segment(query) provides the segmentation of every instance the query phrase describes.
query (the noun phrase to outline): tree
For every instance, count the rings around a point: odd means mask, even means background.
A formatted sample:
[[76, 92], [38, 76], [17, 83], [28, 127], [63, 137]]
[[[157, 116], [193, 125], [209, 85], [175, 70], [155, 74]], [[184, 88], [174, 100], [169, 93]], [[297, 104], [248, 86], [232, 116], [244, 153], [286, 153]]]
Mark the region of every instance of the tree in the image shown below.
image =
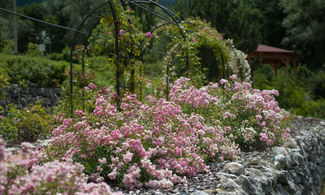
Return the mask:
[[[4, 47], [6, 40], [7, 40], [11, 38], [10, 35], [12, 34], [13, 28], [11, 28], [11, 21], [13, 17], [9, 14], [3, 11], [0, 11], [0, 50]], [[3, 8], [7, 9], [12, 10], [13, 4], [11, 0], [0, 0], [0, 7]]]
[[262, 37], [261, 42], [263, 44], [264, 44], [276, 47], [283, 47], [282, 40], [285, 35], [285, 29], [282, 25], [282, 22], [285, 16], [283, 9], [280, 5], [280, 0], [270, 0], [266, 1], [262, 0], [255, 0], [253, 3], [255, 8], [259, 10], [262, 17], [260, 20]]
[[227, 1], [221, 0], [212, 0], [208, 1], [204, 0], [192, 0], [186, 1], [178, 0], [176, 4], [176, 11], [180, 12], [180, 16], [185, 17], [191, 16], [194, 17], [199, 17], [202, 19], [206, 20], [221, 33], [227, 38], [233, 39], [236, 47], [242, 50], [246, 51], [250, 51], [255, 50], [257, 46], [261, 39], [261, 26], [260, 22], [261, 16], [260, 10], [259, 10], [253, 6], [254, 0], [241, 1], [237, 0], [231, 0]]
[[[18, 48], [20, 52], [24, 52], [27, 51], [29, 42], [30, 43], [39, 43], [39, 41], [37, 38], [40, 34], [42, 30], [49, 26], [33, 21], [22, 18], [18, 18], [18, 43], [19, 48]], [[25, 15], [31, 17], [38, 19], [43, 20], [46, 14], [46, 12], [43, 6], [37, 3], [33, 3], [22, 7], [18, 7], [17, 12]]]
[[324, 56], [325, 47], [325, 0], [309, 1], [311, 0], [281, 0], [281, 4], [284, 9], [286, 16], [283, 21], [283, 25], [286, 30], [286, 34], [282, 42], [284, 44], [298, 52], [302, 55], [302, 62], [307, 64], [311, 69], [316, 70], [320, 69], [325, 63], [325, 54]]

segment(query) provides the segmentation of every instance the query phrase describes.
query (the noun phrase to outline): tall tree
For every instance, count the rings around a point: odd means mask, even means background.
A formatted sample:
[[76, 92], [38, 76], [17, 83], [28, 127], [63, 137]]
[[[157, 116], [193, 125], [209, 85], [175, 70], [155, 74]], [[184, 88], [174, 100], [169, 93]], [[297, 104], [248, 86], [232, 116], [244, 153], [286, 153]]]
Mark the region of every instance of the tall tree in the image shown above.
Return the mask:
[[[1, 50], [7, 40], [12, 38], [14, 37], [11, 37], [13, 29], [12, 25], [13, 16], [3, 11], [0, 11], [0, 50]], [[13, 8], [13, 4], [11, 0], [0, 0], [0, 7], [3, 8], [10, 10], [14, 9]]]
[[285, 35], [285, 29], [282, 24], [282, 22], [285, 16], [282, 6], [280, 4], [281, 0], [270, 0], [266, 1], [262, 0], [255, 0], [253, 3], [255, 8], [259, 10], [262, 16], [260, 22], [261, 26], [261, 30], [262, 36], [261, 43], [264, 44], [276, 47], [283, 47], [282, 40]]
[[206, 20], [227, 38], [233, 39], [236, 46], [241, 49], [245, 51], [250, 51], [255, 50], [257, 46], [261, 39], [261, 26], [260, 22], [261, 16], [260, 10], [254, 8], [253, 4], [254, 0], [241, 1], [237, 0], [230, 0], [226, 1], [222, 0], [192, 0], [186, 1], [178, 0], [176, 4], [176, 9], [182, 17], [189, 17], [187, 16], [199, 17]]
[[302, 56], [302, 62], [307, 64], [311, 69], [317, 70], [321, 68], [325, 63], [325, 57], [324, 53], [325, 49], [325, 0], [317, 0], [313, 1], [307, 0], [281, 0], [281, 4], [284, 9], [286, 16], [283, 21], [283, 25], [286, 30], [286, 35], [283, 40], [283, 44], [284, 44], [299, 52]]

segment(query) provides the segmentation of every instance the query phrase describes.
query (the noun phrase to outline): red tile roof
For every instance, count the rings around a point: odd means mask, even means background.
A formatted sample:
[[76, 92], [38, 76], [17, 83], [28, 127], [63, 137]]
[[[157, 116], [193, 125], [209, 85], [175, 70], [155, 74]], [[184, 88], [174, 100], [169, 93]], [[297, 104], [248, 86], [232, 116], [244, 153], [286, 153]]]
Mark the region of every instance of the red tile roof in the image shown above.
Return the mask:
[[296, 52], [292, 51], [283, 49], [269, 46], [265, 45], [259, 44], [257, 50], [255, 52], [271, 53], [288, 53], [293, 54]]

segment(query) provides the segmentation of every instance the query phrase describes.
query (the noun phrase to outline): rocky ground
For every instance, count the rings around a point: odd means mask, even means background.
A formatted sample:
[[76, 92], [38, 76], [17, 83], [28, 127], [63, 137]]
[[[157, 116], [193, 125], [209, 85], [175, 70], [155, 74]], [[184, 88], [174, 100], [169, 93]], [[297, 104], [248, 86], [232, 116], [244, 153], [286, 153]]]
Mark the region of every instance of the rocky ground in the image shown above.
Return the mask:
[[195, 177], [187, 178], [188, 183], [180, 184], [168, 189], [146, 189], [144, 188], [131, 191], [115, 188], [115, 190], [123, 191], [126, 194], [152, 194], [156, 195], [167, 194], [175, 194], [186, 195], [184, 194], [199, 195], [215, 194], [228, 195], [261, 194], [293, 194], [298, 195], [321, 194], [322, 186], [325, 177], [325, 121], [319, 119], [295, 117], [292, 130], [293, 138], [279, 147], [275, 147], [263, 152], [257, 152], [243, 153], [240, 160], [236, 162], [231, 162], [227, 161], [223, 162], [210, 164], [210, 173], [200, 174]]

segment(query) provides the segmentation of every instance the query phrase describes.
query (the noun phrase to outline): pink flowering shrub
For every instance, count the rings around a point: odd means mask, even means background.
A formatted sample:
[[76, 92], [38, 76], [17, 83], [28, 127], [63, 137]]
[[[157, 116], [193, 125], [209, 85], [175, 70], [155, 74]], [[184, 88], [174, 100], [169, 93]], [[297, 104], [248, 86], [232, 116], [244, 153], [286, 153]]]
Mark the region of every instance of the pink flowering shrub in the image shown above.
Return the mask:
[[230, 81], [223, 79], [218, 83], [211, 84], [198, 89], [191, 85], [189, 79], [183, 77], [177, 80], [174, 85], [169, 96], [173, 102], [181, 106], [184, 112], [190, 114], [199, 114], [203, 116], [207, 125], [218, 125], [220, 129], [224, 132], [225, 137], [229, 138], [239, 145], [242, 150], [260, 149], [277, 144], [285, 139], [290, 137], [290, 129], [285, 128], [286, 117], [281, 111], [275, 98], [279, 93], [275, 90], [265, 90], [261, 91], [256, 89], [252, 89], [251, 84], [246, 82], [241, 83], [237, 82], [236, 75], [232, 75]]
[[236, 76], [232, 76], [232, 81], [224, 80], [198, 89], [192, 86], [189, 79], [181, 78], [176, 81], [170, 93], [170, 101], [154, 98], [148, 95], [146, 103], [139, 102], [135, 94], [126, 94], [122, 101], [119, 111], [115, 104], [115, 95], [111, 89], [97, 89], [93, 87], [88, 88], [93, 94], [88, 101], [87, 110], [76, 110], [74, 118], [61, 118], [62, 124], [53, 130], [50, 145], [40, 154], [42, 164], [52, 166], [50, 161], [57, 162], [63, 161], [81, 164], [85, 167], [84, 172], [93, 181], [97, 183], [113, 180], [130, 189], [146, 186], [156, 188], [167, 188], [178, 183], [185, 182], [184, 175], [193, 176], [208, 169], [206, 162], [236, 158], [239, 153], [239, 147], [244, 150], [261, 149], [279, 143], [290, 136], [290, 129], [284, 129], [283, 122], [285, 117], [281, 111], [274, 97], [278, 92], [274, 90], [268, 90], [260, 91], [252, 88], [249, 83], [240, 83], [236, 81]]
[[76, 118], [72, 119], [66, 118], [60, 126], [53, 130], [50, 146], [44, 154], [44, 159], [52, 159], [62, 160], [71, 159], [85, 166], [85, 172], [93, 181], [100, 182], [107, 180], [115, 180], [122, 183], [124, 187], [130, 189], [144, 186], [159, 188], [166, 188], [186, 180], [181, 176], [187, 175], [192, 176], [207, 170], [206, 160], [221, 160], [235, 158], [239, 151], [236, 144], [224, 136], [224, 131], [215, 125], [206, 125], [205, 119], [197, 114], [184, 114], [180, 106], [167, 100], [148, 97], [147, 104], [143, 104], [137, 100], [136, 95], [128, 94], [123, 98], [120, 111], [114, 106], [112, 99], [113, 95], [110, 91], [106, 93], [100, 93], [88, 102], [94, 105], [94, 111], [86, 113], [80, 110], [76, 111]]
[[[0, 138], [0, 195], [8, 194], [12, 195], [29, 194], [55, 194], [59, 193], [66, 194], [109, 194], [113, 194], [110, 189], [110, 187], [105, 183], [87, 183], [88, 179], [83, 172], [83, 166], [77, 163], [73, 165], [72, 161], [61, 162], [56, 160], [40, 165], [36, 165], [39, 159], [35, 158], [37, 151], [33, 153], [33, 145], [29, 143], [22, 143], [21, 148], [23, 149], [17, 154], [13, 154], [5, 151], [5, 142]], [[114, 193], [119, 194], [121, 193]]]

